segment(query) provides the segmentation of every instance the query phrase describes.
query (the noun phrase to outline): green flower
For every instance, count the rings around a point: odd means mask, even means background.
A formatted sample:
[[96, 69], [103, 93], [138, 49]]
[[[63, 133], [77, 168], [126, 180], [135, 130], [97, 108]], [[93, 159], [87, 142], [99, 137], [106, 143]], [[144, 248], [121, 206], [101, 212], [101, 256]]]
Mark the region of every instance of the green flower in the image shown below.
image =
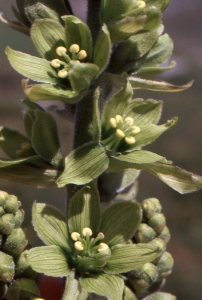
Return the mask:
[[110, 53], [110, 40], [108, 31], [105, 25], [101, 28], [93, 49], [92, 42], [91, 33], [87, 25], [76, 17], [70, 15], [62, 17], [65, 24], [65, 28], [55, 20], [47, 19], [36, 20], [32, 26], [31, 31], [31, 38], [38, 52], [42, 58], [35, 57], [21, 52], [15, 51], [7, 46], [6, 53], [11, 64], [19, 73], [34, 81], [43, 83], [29, 86], [25, 80], [23, 84], [24, 91], [29, 98], [33, 101], [44, 100], [61, 100], [71, 104], [76, 102], [84, 96], [86, 90], [99, 73], [103, 71], [107, 65]]
[[126, 272], [153, 260], [159, 253], [158, 247], [142, 244], [137, 245], [133, 244], [127, 244], [128, 240], [134, 235], [141, 221], [142, 214], [140, 205], [136, 201], [121, 202], [110, 205], [101, 213], [99, 202], [99, 195], [96, 186], [91, 183], [90, 186], [83, 187], [74, 195], [70, 201], [68, 221], [68, 226], [62, 214], [54, 208], [45, 204], [34, 204], [33, 211], [33, 224], [39, 236], [48, 246], [39, 247], [31, 249], [28, 254], [28, 261], [34, 270], [56, 277], [64, 276], [71, 277], [74, 270], [79, 278], [79, 286], [90, 293], [94, 293], [104, 295], [109, 299], [118, 300], [122, 300], [123, 289], [124, 283], [123, 278], [118, 274]]
[[26, 132], [26, 136], [15, 130], [5, 127], [0, 127], [0, 146], [10, 159], [1, 158], [0, 163], [0, 177], [13, 182], [17, 182], [34, 186], [43, 187], [48, 187], [54, 185], [56, 179], [63, 169], [62, 160], [62, 154], [61, 154], [56, 122], [52, 116], [44, 111], [40, 106], [28, 100], [23, 101], [29, 108], [24, 114], [24, 123]]

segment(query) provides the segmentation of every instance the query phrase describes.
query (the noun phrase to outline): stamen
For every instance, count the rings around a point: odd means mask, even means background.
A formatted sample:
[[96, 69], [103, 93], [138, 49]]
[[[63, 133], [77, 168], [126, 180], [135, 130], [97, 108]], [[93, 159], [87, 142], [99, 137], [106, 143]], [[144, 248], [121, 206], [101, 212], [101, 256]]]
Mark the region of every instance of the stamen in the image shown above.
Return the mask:
[[67, 71], [64, 69], [60, 70], [58, 72], [58, 77], [62, 78], [66, 78], [68, 75], [68, 71]]
[[82, 232], [83, 236], [88, 236], [86, 235], [91, 236], [93, 235], [91, 234], [93, 234], [91, 229], [86, 227], [84, 228], [83, 228]]
[[59, 59], [53, 59], [51, 62], [51, 66], [55, 68], [57, 68], [61, 66], [60, 61]]
[[110, 118], [109, 123], [109, 124], [112, 128], [116, 128], [117, 124], [116, 119], [114, 118]]
[[23, 151], [27, 151], [31, 149], [32, 147], [33, 146], [29, 143], [27, 142], [25, 142], [21, 144], [21, 148]]
[[80, 238], [80, 234], [77, 232], [72, 232], [71, 234], [71, 238], [75, 241], [79, 240], [78, 239], [79, 236]]
[[132, 129], [132, 133], [134, 134], [138, 134], [140, 132], [140, 128], [137, 126], [133, 126], [131, 127]]
[[78, 44], [72, 44], [69, 49], [70, 52], [73, 53], [78, 53], [80, 49], [80, 48]]
[[143, 1], [139, 0], [137, 1], [138, 7], [139, 8], [144, 8], [146, 5], [147, 4]]
[[135, 139], [134, 137], [128, 136], [130, 137], [125, 137], [125, 142], [130, 145], [134, 144], [136, 140]]
[[132, 126], [134, 123], [134, 121], [132, 117], [127, 117], [123, 120], [127, 123], [128, 126]]
[[125, 137], [125, 135], [123, 131], [119, 129], [117, 129], [115, 134], [117, 134], [115, 135], [119, 138], [121, 138]]
[[56, 48], [56, 51], [57, 55], [62, 56], [64, 55], [62, 54], [67, 52], [67, 49], [64, 47], [60, 46]]
[[77, 58], [80, 60], [82, 60], [86, 58], [87, 56], [87, 54], [85, 50], [81, 50], [77, 55]]
[[115, 118], [117, 123], [123, 123], [123, 119], [120, 115], [116, 115]]
[[104, 243], [100, 243], [99, 245], [98, 252], [104, 252], [109, 249], [108, 245]]
[[80, 251], [84, 250], [83, 244], [79, 241], [76, 241], [74, 244], [74, 248], [78, 251]]

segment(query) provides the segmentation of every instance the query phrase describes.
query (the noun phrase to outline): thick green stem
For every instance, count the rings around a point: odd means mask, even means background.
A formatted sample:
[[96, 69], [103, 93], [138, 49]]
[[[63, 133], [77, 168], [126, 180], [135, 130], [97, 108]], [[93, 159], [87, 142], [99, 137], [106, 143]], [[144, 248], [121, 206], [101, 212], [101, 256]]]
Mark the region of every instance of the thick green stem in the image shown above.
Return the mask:
[[96, 38], [101, 26], [100, 22], [100, 18], [99, 17], [101, 4], [102, 0], [88, 0], [88, 10], [87, 19], [87, 23], [91, 31], [93, 39], [93, 42], [95, 42]]

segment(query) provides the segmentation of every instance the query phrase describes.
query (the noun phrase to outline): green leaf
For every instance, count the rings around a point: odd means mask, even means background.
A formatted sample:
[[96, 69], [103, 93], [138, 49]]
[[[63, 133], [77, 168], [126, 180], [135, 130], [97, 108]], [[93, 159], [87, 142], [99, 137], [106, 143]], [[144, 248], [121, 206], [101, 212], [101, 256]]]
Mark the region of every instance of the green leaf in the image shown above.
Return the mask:
[[174, 295], [166, 293], [160, 292], [156, 292], [154, 293], [149, 295], [142, 299], [145, 300], [177, 300], [177, 299]]
[[72, 273], [71, 274], [67, 276], [65, 287], [65, 289], [63, 293], [63, 297], [62, 300], [86, 300], [88, 296], [88, 292], [83, 289], [80, 285], [78, 280], [76, 278], [75, 280], [75, 275], [76, 274]]
[[22, 75], [28, 78], [36, 81], [41, 82], [56, 84], [60, 82], [59, 78], [57, 76], [56, 72], [51, 66], [49, 61], [36, 57], [17, 51], [13, 50], [9, 47], [7, 47], [5, 53], [7, 54], [9, 62], [16, 71]]
[[70, 61], [69, 66], [70, 64], [70, 69], [68, 73], [68, 76], [71, 83], [71, 85], [74, 91], [79, 92], [89, 87], [91, 83], [91, 82], [98, 73], [99, 71], [99, 69], [97, 65], [89, 63], [82, 63], [74, 61]]
[[19, 279], [14, 281], [9, 286], [9, 288], [5, 296], [6, 299], [11, 300], [16, 299], [14, 300], [32, 299], [36, 299], [41, 296], [35, 281], [30, 279]]
[[133, 89], [145, 89], [154, 91], [165, 92], [177, 92], [182, 91], [192, 86], [193, 81], [191, 81], [184, 85], [180, 86], [171, 84], [164, 81], [160, 81], [143, 79], [138, 77], [131, 76], [130, 78], [129, 76], [129, 81]]
[[83, 61], [91, 61], [92, 55], [92, 39], [90, 30], [87, 25], [78, 18], [72, 15], [68, 15], [70, 16], [66, 16], [62, 17], [65, 23], [65, 29], [66, 45], [68, 50], [72, 44], [77, 44], [80, 46], [80, 50], [85, 50], [87, 54], [87, 58]]
[[91, 181], [100, 175], [107, 168], [108, 164], [108, 159], [103, 149], [100, 145], [95, 142], [89, 142], [79, 147], [74, 150], [66, 157], [65, 162], [65, 169], [57, 181], [58, 186], [61, 187], [65, 186], [66, 184], [73, 183], [78, 185], [82, 185], [87, 183]]
[[107, 28], [105, 24], [102, 27], [100, 32], [99, 33], [94, 46], [93, 59], [93, 63], [97, 65], [99, 68], [99, 73], [100, 73], [105, 69], [108, 64], [110, 56], [111, 50], [111, 46], [110, 35]]
[[45, 275], [57, 277], [61, 277], [66, 276], [71, 272], [69, 268], [67, 260], [67, 256], [63, 250], [60, 247], [56, 246], [44, 246], [40, 247], [32, 248], [28, 253], [27, 258], [29, 263], [34, 270], [40, 273], [44, 273]]
[[101, 128], [100, 111], [100, 103], [99, 99], [100, 95], [100, 89], [99, 87], [95, 90], [93, 98], [94, 99], [93, 104], [94, 111], [93, 112], [93, 141], [95, 141], [99, 142], [101, 137]]
[[178, 167], [159, 163], [153, 163], [155, 164], [150, 164], [146, 165], [146, 164], [141, 165], [141, 169], [147, 170], [149, 172], [157, 177], [172, 188], [182, 194], [189, 193], [195, 191], [196, 191], [202, 188], [202, 177], [186, 171]]
[[1, 159], [0, 162], [0, 178], [8, 180], [12, 182], [16, 182], [32, 186], [39, 187], [49, 187], [54, 185], [56, 179], [60, 173], [60, 172], [56, 170], [49, 164], [45, 162], [39, 156], [33, 156], [28, 158], [15, 160], [11, 160]]
[[99, 194], [95, 184], [93, 182], [88, 186], [84, 187], [81, 189], [76, 193], [74, 195], [70, 200], [69, 208], [68, 223], [70, 232], [77, 232], [81, 234], [82, 234], [82, 229], [86, 227], [91, 228], [94, 236], [99, 232], [100, 225], [101, 219], [101, 211], [100, 207]]
[[124, 273], [140, 267], [146, 263], [153, 261], [158, 255], [159, 254], [159, 250], [157, 247], [145, 244], [139, 244], [141, 243], [137, 244], [132, 244], [120, 245], [116, 246], [111, 249], [112, 253], [111, 257], [107, 262], [107, 263], [104, 268], [105, 272], [112, 274], [120, 273]]
[[60, 211], [53, 207], [49, 205], [41, 203], [34, 203], [33, 206], [32, 216], [33, 220], [34, 229], [35, 229], [38, 235], [43, 241], [45, 244], [50, 245], [55, 245], [60, 247], [64, 249], [70, 249], [70, 244], [71, 240], [70, 240], [68, 232], [67, 221]]
[[102, 215], [102, 222], [100, 227], [100, 231], [104, 233], [104, 237], [103, 242], [108, 244], [111, 247], [117, 244], [125, 243], [133, 236], [139, 225], [142, 217], [142, 213], [140, 205], [134, 201], [127, 201], [125, 202], [119, 202], [108, 206], [104, 211]]
[[126, 286], [124, 287], [123, 300], [137, 300], [137, 299], [134, 293]]
[[39, 111], [41, 110], [36, 110], [35, 112], [36, 118], [33, 124], [32, 131], [32, 145], [37, 154], [45, 160], [54, 166], [59, 169], [62, 168], [62, 155], [60, 149], [60, 144], [57, 130], [57, 126], [55, 121], [53, 117], [49, 114], [45, 112]]
[[51, 100], [57, 100], [62, 101], [66, 103], [73, 104], [77, 102], [84, 96], [84, 91], [83, 93], [79, 93], [71, 90], [72, 89], [66, 89], [59, 87], [61, 86], [46, 84], [42, 84], [28, 85], [28, 80], [24, 79], [23, 81], [22, 79], [22, 84], [24, 92], [29, 98], [32, 101]]
[[94, 293], [99, 295], [106, 296], [108, 300], [122, 300], [122, 297], [124, 285], [123, 279], [120, 276], [116, 275], [101, 274], [99, 275], [95, 275], [92, 277], [84, 276], [86, 277], [81, 277], [80, 282], [81, 286], [86, 290], [91, 293]]
[[60, 46], [66, 47], [65, 46], [65, 32], [63, 27], [57, 22], [53, 20], [46, 19], [44, 20], [36, 20], [33, 25], [31, 29], [31, 37], [34, 44], [40, 56], [50, 61], [55, 58], [59, 58], [56, 53], [56, 48]]
[[2, 126], [1, 128], [0, 126], [0, 146], [9, 157], [13, 159], [16, 159], [28, 157], [36, 154], [32, 147], [28, 150], [24, 152], [19, 156], [17, 153], [18, 150], [21, 150], [21, 147], [23, 143], [29, 143], [30, 145], [30, 139], [24, 135], [19, 132], [15, 130], [10, 129]]

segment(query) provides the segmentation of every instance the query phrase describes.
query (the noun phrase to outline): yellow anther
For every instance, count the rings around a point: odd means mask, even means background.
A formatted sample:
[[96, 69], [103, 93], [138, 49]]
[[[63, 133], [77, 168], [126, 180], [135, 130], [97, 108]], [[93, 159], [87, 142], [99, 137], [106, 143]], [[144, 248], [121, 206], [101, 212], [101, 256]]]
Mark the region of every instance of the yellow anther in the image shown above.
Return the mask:
[[67, 51], [67, 49], [65, 47], [61, 46], [59, 47], [57, 47], [56, 50], [57, 55], [62, 56], [64, 52], [65, 54]]
[[134, 144], [136, 140], [135, 139], [134, 137], [125, 137], [125, 142], [130, 145]]
[[27, 151], [31, 149], [32, 147], [30, 143], [26, 142], [25, 142], [21, 144], [21, 148], [23, 151]]
[[147, 4], [143, 1], [139, 0], [137, 1], [138, 7], [139, 8], [144, 8], [146, 5]]
[[92, 234], [93, 234], [91, 229], [87, 227], [86, 227], [84, 228], [83, 228], [82, 232], [83, 236], [88, 236], [86, 235], [92, 236]]
[[129, 117], [127, 117], [123, 120], [129, 125], [127, 126], [131, 126], [135, 123], [134, 122], [133, 118]]
[[117, 123], [115, 118], [110, 118], [109, 123], [109, 124], [112, 128], [116, 128]]
[[60, 66], [60, 64], [59, 59], [53, 59], [51, 62], [51, 66], [55, 68], [61, 67]]
[[104, 252], [109, 249], [108, 245], [104, 243], [100, 243], [99, 245], [98, 252]]
[[68, 71], [67, 71], [63, 69], [61, 70], [59, 70], [58, 75], [58, 77], [62, 78], [66, 78], [68, 75]]
[[73, 53], [78, 53], [80, 49], [80, 48], [78, 44], [72, 44], [69, 49], [70, 52]]
[[79, 236], [80, 238], [80, 234], [77, 232], [72, 232], [71, 234], [71, 238], [75, 241], [79, 240], [78, 239]]
[[132, 129], [132, 133], [134, 134], [138, 134], [140, 132], [140, 128], [137, 126], [133, 126], [131, 127]]
[[119, 138], [121, 138], [125, 137], [125, 135], [123, 131], [119, 129], [117, 129], [115, 134], [117, 134], [115, 135]]
[[16, 153], [17, 156], [21, 156], [24, 152], [23, 150], [17, 150]]
[[85, 50], [81, 50], [77, 55], [77, 58], [80, 60], [82, 60], [86, 58], [87, 56], [87, 54]]
[[78, 251], [82, 251], [84, 249], [83, 245], [80, 241], [76, 241], [74, 244], [74, 248]]
[[116, 115], [115, 118], [117, 122], [118, 123], [122, 123], [123, 121], [122, 117], [120, 115]]

